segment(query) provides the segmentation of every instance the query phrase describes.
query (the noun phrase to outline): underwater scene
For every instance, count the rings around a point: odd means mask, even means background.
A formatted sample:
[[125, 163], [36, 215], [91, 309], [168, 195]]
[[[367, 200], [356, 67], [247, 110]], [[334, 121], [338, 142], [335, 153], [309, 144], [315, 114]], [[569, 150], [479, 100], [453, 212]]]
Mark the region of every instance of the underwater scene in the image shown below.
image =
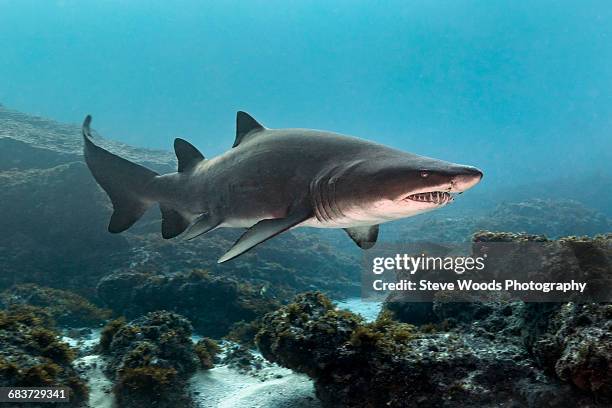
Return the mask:
[[472, 0], [306, 1], [238, 1], [0, 0], [0, 407], [145, 408], [433, 408], [488, 407], [519, 408], [612, 407], [612, 6], [607, 2], [554, 0], [498, 2]]

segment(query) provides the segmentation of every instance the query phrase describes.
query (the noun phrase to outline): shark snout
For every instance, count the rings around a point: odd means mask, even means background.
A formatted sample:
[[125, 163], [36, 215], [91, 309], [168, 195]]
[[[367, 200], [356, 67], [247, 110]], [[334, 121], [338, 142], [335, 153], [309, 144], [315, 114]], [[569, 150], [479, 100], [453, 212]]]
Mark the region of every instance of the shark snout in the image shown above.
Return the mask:
[[482, 171], [474, 167], [468, 166], [462, 168], [461, 172], [453, 177], [451, 181], [451, 192], [457, 192], [457, 193], [465, 191], [473, 187], [482, 179], [483, 175]]

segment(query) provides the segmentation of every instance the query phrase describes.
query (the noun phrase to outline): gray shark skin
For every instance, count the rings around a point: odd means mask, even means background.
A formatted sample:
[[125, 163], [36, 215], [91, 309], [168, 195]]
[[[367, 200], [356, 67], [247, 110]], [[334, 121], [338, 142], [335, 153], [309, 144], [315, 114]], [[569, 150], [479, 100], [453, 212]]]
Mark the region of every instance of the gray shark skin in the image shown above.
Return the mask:
[[360, 247], [367, 249], [373, 246], [377, 238], [379, 224], [440, 208], [453, 201], [455, 195], [475, 186], [484, 174], [475, 167], [460, 165], [396, 150], [370, 141], [329, 132], [304, 129], [267, 129], [245, 112], [238, 112], [236, 138], [232, 149], [217, 157], [208, 160], [193, 146], [182, 139], [175, 139], [174, 146], [178, 161], [178, 172], [162, 175], [110, 153], [95, 144], [90, 133], [91, 115], [83, 123], [84, 154], [87, 165], [97, 182], [110, 196], [114, 209], [109, 225], [109, 232], [119, 233], [133, 225], [152, 204], [159, 203], [162, 216], [162, 237], [169, 238], [180, 236], [190, 239], [218, 228], [249, 228], [227, 253], [219, 259], [219, 263], [230, 260], [272, 237], [294, 227], [343, 228]]

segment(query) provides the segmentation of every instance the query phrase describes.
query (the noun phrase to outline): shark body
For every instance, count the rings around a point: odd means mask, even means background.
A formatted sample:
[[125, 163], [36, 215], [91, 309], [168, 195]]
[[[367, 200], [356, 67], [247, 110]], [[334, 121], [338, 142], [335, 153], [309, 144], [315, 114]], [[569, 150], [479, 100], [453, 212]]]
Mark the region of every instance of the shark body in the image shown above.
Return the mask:
[[453, 193], [460, 193], [479, 183], [483, 173], [475, 167], [456, 164], [400, 151], [370, 141], [329, 132], [304, 129], [267, 129], [245, 112], [238, 112], [236, 138], [232, 149], [217, 157], [207, 160], [194, 146], [182, 139], [175, 139], [174, 146], [178, 161], [178, 172], [162, 175], [110, 153], [95, 144], [90, 133], [91, 116], [86, 117], [83, 125], [84, 151], [86, 162], [96, 180], [111, 198], [114, 210], [109, 225], [109, 232], [119, 233], [133, 225], [152, 204], [159, 203], [162, 215], [162, 237], [171, 238], [181, 235], [189, 240], [220, 227], [249, 228], [219, 262], [225, 262], [251, 249], [261, 243], [293, 227], [343, 228], [361, 248], [370, 248], [377, 240], [379, 224], [439, 208], [453, 201]]

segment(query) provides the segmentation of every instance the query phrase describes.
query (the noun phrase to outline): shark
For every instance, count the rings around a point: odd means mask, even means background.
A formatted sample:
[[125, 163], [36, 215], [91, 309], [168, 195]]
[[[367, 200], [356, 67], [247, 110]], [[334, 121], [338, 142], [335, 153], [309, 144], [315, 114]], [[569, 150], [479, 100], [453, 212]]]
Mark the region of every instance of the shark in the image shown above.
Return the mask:
[[374, 245], [379, 234], [379, 225], [444, 207], [453, 201], [457, 195], [475, 186], [483, 178], [483, 172], [476, 167], [458, 164], [405, 152], [368, 140], [326, 131], [293, 128], [281, 129], [267, 128], [246, 112], [239, 111], [236, 116], [236, 135], [232, 148], [217, 157], [206, 159], [198, 149], [184, 139], [176, 138], [173, 143], [179, 167], [176, 172], [161, 175], [145, 167], [122, 158], [97, 145], [91, 133], [91, 115], [85, 118], [82, 128], [85, 161], [94, 178], [111, 199], [113, 210], [108, 227], [110, 233], [120, 233], [131, 227], [151, 206], [158, 204], [161, 211], [161, 233], [164, 239], [179, 237], [192, 239], [219, 228], [242, 228], [246, 230], [235, 243], [217, 262], [221, 263], [231, 260], [279, 234], [296, 227], [342, 228], [360, 248], [369, 249]]

